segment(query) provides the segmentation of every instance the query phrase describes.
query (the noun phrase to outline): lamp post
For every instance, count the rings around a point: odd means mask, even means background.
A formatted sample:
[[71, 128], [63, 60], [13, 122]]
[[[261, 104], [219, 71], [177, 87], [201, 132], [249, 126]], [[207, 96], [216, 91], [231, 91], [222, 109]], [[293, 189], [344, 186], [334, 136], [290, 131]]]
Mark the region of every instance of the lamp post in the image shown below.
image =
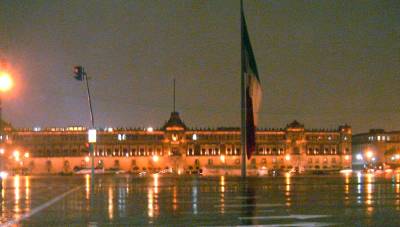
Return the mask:
[[6, 72], [0, 72], [0, 110], [0, 125], [1, 141], [5, 140], [4, 139], [3, 137], [4, 127], [2, 119], [2, 93], [7, 92], [11, 88], [13, 83], [11, 78], [9, 74]]
[[0, 146], [1, 153], [0, 162], [0, 170], [2, 171], [4, 167], [3, 165], [4, 159], [4, 147], [2, 146], [5, 138], [4, 137], [4, 126], [2, 116], [2, 93], [6, 92], [11, 89], [11, 88], [13, 84], [12, 80], [10, 76], [7, 72], [4, 71], [0, 71]]
[[91, 187], [93, 191], [94, 189], [94, 144], [96, 141], [96, 132], [94, 124], [94, 118], [90, 91], [89, 86], [88, 77], [84, 67], [80, 66], [75, 66], [73, 71], [75, 80], [84, 81], [86, 82], [86, 86], [88, 101], [89, 109], [90, 113], [91, 127], [88, 131], [89, 152], [91, 159]]

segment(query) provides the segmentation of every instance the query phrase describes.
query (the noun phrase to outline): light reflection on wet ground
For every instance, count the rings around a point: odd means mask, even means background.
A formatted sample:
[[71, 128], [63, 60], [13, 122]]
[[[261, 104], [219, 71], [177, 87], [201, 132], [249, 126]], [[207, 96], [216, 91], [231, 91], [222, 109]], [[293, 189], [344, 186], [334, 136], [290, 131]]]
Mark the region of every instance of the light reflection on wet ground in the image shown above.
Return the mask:
[[352, 175], [324, 176], [287, 176], [272, 178], [249, 178], [243, 181], [239, 178], [226, 176], [216, 177], [171, 177], [157, 176], [140, 178], [127, 175], [107, 176], [96, 176], [94, 192], [91, 187], [90, 176], [20, 176], [10, 177], [3, 182], [3, 188], [1, 192], [0, 217], [0, 224], [10, 223], [20, 219], [23, 226], [97, 226], [112, 225], [135, 226], [151, 225], [166, 226], [222, 226], [245, 225], [282, 226], [323, 226], [327, 225], [342, 226], [397, 226], [397, 219], [400, 214], [400, 174], [376, 176], [370, 174], [360, 175]]

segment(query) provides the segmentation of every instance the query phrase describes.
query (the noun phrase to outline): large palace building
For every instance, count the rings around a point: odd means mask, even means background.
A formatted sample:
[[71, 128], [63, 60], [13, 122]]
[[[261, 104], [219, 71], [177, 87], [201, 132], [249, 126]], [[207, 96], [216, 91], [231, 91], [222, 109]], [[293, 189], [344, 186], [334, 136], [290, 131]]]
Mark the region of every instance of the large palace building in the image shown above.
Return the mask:
[[[170, 118], [163, 127], [156, 129], [151, 128], [143, 129], [112, 128], [98, 129], [94, 155], [96, 168], [108, 170], [122, 170], [132, 172], [157, 172], [167, 169], [177, 173], [230, 174], [239, 175], [241, 158], [240, 129], [236, 128], [198, 129], [188, 128], [181, 119], [178, 112], [172, 112]], [[307, 171], [334, 171], [346, 168], [351, 168], [352, 159], [351, 152], [351, 142], [352, 134], [350, 126], [345, 125], [333, 130], [306, 130], [303, 125], [294, 120], [283, 129], [259, 129], [256, 134], [257, 151], [247, 163], [250, 174], [258, 174], [274, 170], [306, 172]], [[69, 173], [90, 166], [87, 138], [87, 129], [83, 127], [66, 127], [68, 128], [24, 129], [12, 129], [8, 135], [4, 155], [8, 169], [16, 171], [24, 171], [31, 174], [50, 173]]]

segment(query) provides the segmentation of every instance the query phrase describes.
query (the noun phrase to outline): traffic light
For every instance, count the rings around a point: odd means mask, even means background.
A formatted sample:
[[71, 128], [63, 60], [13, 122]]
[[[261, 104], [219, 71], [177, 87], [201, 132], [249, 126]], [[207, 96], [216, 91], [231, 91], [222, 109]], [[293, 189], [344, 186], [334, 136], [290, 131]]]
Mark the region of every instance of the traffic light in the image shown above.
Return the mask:
[[75, 66], [74, 69], [74, 78], [80, 81], [83, 81], [85, 75], [84, 68], [81, 66]]

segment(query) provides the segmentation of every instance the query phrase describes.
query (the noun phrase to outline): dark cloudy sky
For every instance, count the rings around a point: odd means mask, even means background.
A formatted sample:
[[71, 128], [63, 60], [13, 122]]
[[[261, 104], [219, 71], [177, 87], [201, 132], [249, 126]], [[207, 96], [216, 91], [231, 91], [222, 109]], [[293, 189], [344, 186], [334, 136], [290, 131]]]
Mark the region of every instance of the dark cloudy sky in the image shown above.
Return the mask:
[[[16, 80], [16, 86], [11, 92], [4, 95], [4, 117], [18, 127], [87, 125], [89, 120], [87, 103], [84, 84], [74, 80], [72, 76], [72, 65], [83, 64], [91, 78], [90, 82], [93, 93], [96, 126], [160, 126], [167, 120], [172, 109], [172, 79], [177, 79], [177, 109], [188, 126], [240, 126], [240, 41], [239, 0], [222, 0], [168, 1], [164, 0], [114, 1], [73, 0], [69, 1], [29, 1], [1, 0], [0, 5], [0, 57], [6, 59]], [[262, 127], [283, 127], [289, 122], [295, 119], [305, 124], [307, 128], [332, 128], [344, 123], [351, 124], [356, 133], [373, 128], [400, 129], [400, 1], [291, 1], [245, 0], [245, 12], [263, 89], [263, 103], [260, 123]]]

